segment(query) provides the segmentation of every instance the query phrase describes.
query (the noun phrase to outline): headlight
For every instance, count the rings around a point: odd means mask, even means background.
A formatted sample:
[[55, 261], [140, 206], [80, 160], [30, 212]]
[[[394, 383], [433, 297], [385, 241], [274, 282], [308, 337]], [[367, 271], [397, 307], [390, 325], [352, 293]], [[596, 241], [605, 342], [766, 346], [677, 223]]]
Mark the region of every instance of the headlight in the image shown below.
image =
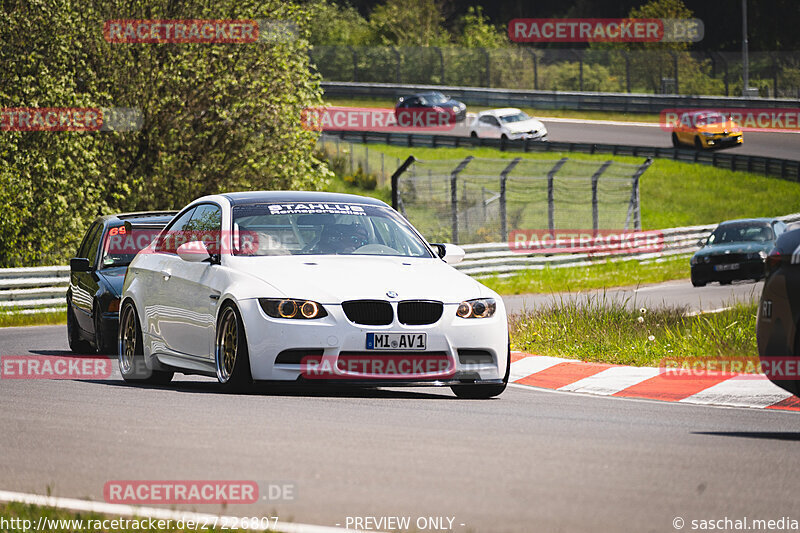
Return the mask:
[[496, 303], [494, 299], [486, 298], [484, 299], [475, 299], [461, 302], [458, 307], [456, 314], [462, 318], [488, 318], [494, 315], [496, 308]]
[[690, 264], [693, 265], [695, 265], [699, 263], [699, 259], [697, 256], [693, 256], [690, 260]]
[[274, 318], [295, 319], [315, 319], [327, 316], [327, 313], [321, 304], [313, 301], [293, 299], [264, 299], [259, 299], [259, 303], [263, 311], [269, 316]]
[[767, 256], [767, 255], [766, 251], [762, 251], [764, 250], [758, 252], [758, 255], [761, 260], [765, 260]]

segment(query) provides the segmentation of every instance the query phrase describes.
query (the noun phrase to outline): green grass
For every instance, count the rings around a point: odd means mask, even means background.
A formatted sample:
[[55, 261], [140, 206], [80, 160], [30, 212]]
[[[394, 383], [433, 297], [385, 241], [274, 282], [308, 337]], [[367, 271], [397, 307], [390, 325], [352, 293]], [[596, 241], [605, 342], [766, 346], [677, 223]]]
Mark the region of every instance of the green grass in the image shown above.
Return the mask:
[[655, 261], [643, 262], [633, 260], [608, 262], [589, 266], [564, 267], [558, 268], [548, 267], [537, 270], [526, 270], [508, 277], [493, 276], [479, 279], [480, 281], [500, 294], [553, 293], [642, 285], [680, 279], [687, 279], [690, 273], [689, 256], [685, 255]]
[[722, 312], [685, 317], [685, 309], [675, 307], [643, 310], [629, 309], [621, 302], [605, 301], [604, 296], [597, 296], [582, 306], [571, 301], [552, 304], [521, 315], [512, 316], [510, 320], [512, 348], [534, 354], [569, 358], [587, 361], [639, 366], [658, 366], [663, 359], [686, 361], [705, 359], [715, 360], [733, 358], [756, 362], [757, 358], [755, 331], [757, 304], [738, 304]]
[[[796, 213], [800, 204], [800, 184], [747, 172], [736, 172], [711, 166], [656, 159], [640, 180], [641, 213], [643, 229], [657, 229], [692, 225], [713, 224], [733, 218], [768, 217]], [[596, 155], [573, 153], [531, 153], [525, 154], [501, 151], [493, 148], [445, 148], [401, 147], [376, 144], [369, 147], [372, 153], [381, 152], [402, 160], [411, 154], [423, 161], [433, 161], [445, 159], [462, 159], [469, 155], [482, 158], [511, 159], [521, 156], [530, 159], [556, 159], [566, 156], [574, 160], [605, 161], [611, 158], [622, 163], [641, 163], [644, 159], [624, 156]]]
[[[595, 111], [584, 111], [561, 109], [545, 109], [529, 107], [520, 107], [521, 110], [535, 117], [546, 117], [569, 118], [593, 120], [605, 120], [635, 122], [645, 122], [658, 123], [660, 119], [659, 114], [613, 112]], [[392, 99], [370, 98], [325, 98], [325, 104], [332, 106], [357, 107], [393, 108], [396, 102]], [[478, 112], [493, 108], [488, 106], [478, 106], [468, 105], [468, 112]]]
[[59, 311], [28, 314], [22, 314], [14, 313], [13, 310], [5, 310], [0, 313], [0, 327], [36, 326], [37, 325], [53, 325], [66, 324], [66, 310]]
[[[155, 520], [156, 529], [151, 529], [149, 519], [122, 516], [104, 515], [98, 513], [73, 511], [65, 510], [42, 506], [17, 503], [0, 503], [0, 517], [6, 521], [15, 520], [2, 527], [1, 531], [5, 531], [25, 533], [29, 531], [34, 531], [38, 525], [40, 517], [44, 517], [48, 522], [43, 524], [51, 527], [42, 528], [48, 533], [83, 533], [92, 532], [123, 533], [140, 533], [144, 531], [163, 533], [189, 532], [198, 530], [203, 531], [235, 532], [242, 530], [234, 529], [226, 529], [220, 521], [215, 528], [213, 523], [206, 524], [201, 522], [196, 526], [185, 522], [180, 525], [174, 520], [160, 522]], [[113, 525], [129, 527], [110, 527]], [[113, 520], [119, 521], [114, 525]], [[274, 524], [274, 519], [269, 523]], [[21, 527], [9, 527], [19, 525]]]

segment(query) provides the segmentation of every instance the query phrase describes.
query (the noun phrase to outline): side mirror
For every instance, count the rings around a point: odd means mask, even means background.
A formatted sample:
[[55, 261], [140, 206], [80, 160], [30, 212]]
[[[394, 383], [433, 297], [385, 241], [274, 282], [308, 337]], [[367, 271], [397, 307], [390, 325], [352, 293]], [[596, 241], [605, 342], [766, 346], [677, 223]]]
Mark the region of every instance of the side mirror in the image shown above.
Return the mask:
[[90, 262], [87, 258], [76, 258], [70, 258], [70, 268], [71, 272], [89, 272], [92, 270]]
[[707, 240], [702, 238], [697, 241], [697, 245], [701, 247], [704, 247], [707, 241]]
[[203, 262], [210, 258], [211, 256], [205, 244], [201, 241], [192, 241], [183, 244], [177, 248], [176, 253], [183, 260], [189, 262]]
[[464, 258], [466, 254], [464, 249], [456, 245], [448, 243], [438, 243], [433, 245], [437, 250], [437, 255], [447, 263], [452, 265], [460, 263]]

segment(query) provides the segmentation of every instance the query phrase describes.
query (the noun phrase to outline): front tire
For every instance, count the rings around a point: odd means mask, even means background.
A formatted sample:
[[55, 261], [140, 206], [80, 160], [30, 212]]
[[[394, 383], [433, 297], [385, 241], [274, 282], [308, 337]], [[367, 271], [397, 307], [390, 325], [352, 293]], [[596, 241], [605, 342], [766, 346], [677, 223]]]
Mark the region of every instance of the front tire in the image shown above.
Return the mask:
[[498, 396], [503, 393], [507, 386], [510, 374], [511, 357], [510, 344], [509, 342], [507, 357], [507, 366], [504, 378], [502, 384], [489, 384], [467, 385], [454, 385], [450, 388], [458, 398], [465, 399], [489, 399]]
[[173, 376], [173, 372], [158, 371], [147, 368], [144, 359], [142, 334], [136, 310], [132, 302], [125, 302], [120, 315], [120, 322], [118, 336], [119, 369], [125, 382], [132, 383], [142, 383], [163, 385], [169, 383]]
[[241, 316], [235, 306], [229, 303], [222, 307], [218, 321], [215, 348], [215, 358], [217, 379], [227, 391], [243, 391], [248, 389], [253, 383], [250, 366], [248, 346]]

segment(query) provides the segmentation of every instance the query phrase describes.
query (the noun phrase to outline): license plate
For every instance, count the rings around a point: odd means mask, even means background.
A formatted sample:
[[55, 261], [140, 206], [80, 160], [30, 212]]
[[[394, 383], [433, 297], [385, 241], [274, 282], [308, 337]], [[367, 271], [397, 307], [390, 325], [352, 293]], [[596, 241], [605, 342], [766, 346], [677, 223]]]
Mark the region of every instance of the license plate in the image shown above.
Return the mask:
[[426, 333], [367, 333], [366, 342], [366, 349], [371, 350], [426, 350]]
[[739, 263], [732, 263], [730, 264], [723, 264], [715, 265], [715, 271], [722, 271], [737, 270], [741, 267]]

